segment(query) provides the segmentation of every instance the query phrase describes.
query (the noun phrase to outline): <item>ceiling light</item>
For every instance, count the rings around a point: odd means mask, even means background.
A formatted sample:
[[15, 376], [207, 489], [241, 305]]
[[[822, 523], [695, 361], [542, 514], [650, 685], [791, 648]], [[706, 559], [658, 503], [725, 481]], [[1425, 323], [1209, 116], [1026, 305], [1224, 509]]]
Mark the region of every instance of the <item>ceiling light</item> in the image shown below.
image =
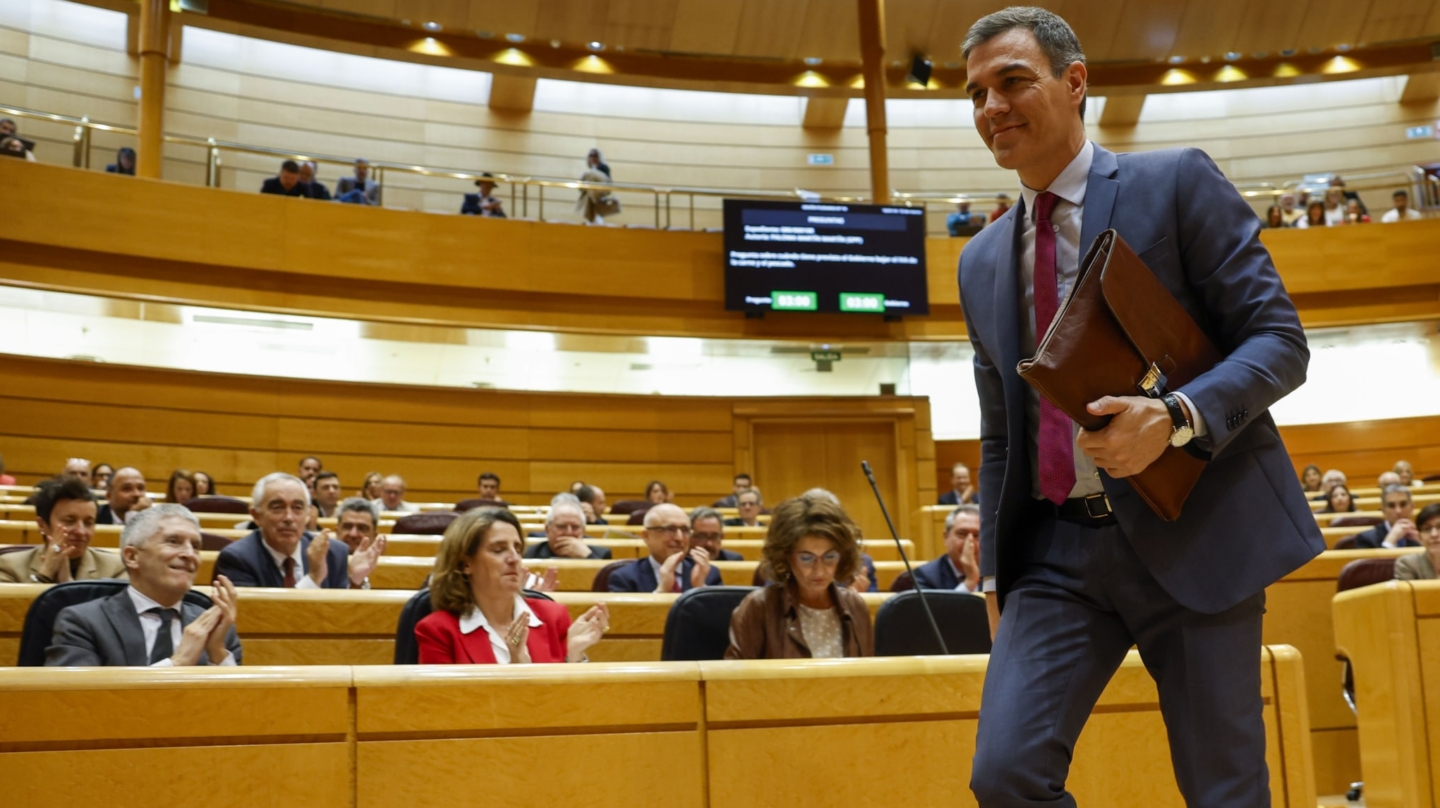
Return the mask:
[[1161, 80], [1161, 84], [1167, 86], [1173, 86], [1187, 84], [1192, 84], [1196, 82], [1195, 76], [1187, 71], [1172, 68], [1163, 75]]
[[1232, 65], [1225, 65], [1215, 74], [1215, 80], [1224, 83], [1244, 80], [1248, 78], [1246, 74], [1238, 68]]
[[1179, 64], [1185, 62], [1185, 57], [1182, 55], [1171, 55], [1168, 60], [1170, 64]]
[[1336, 44], [1336, 50], [1342, 53], [1349, 52], [1353, 47], [1349, 44]]
[[1231, 51], [1225, 54], [1225, 59], [1228, 61], [1235, 61], [1241, 58], [1241, 54], [1239, 52]]
[[803, 61], [806, 65], [813, 66], [817, 66], [823, 63], [823, 59], [820, 57], [805, 57]]
[[550, 42], [550, 46], [557, 49], [561, 47], [561, 41], [557, 39], [551, 39]]
[[441, 31], [443, 27], [439, 22], [433, 21], [428, 21], [423, 24], [424, 28], [429, 31], [436, 32]]
[[1295, 55], [1297, 51], [1293, 48], [1288, 48], [1280, 51], [1280, 55], [1283, 57], [1290, 57]]
[[1212, 57], [1207, 55], [1201, 57], [1199, 61], [1203, 64], [1208, 64], [1212, 61]]
[[525, 41], [525, 36], [517, 33], [508, 33], [504, 36], [506, 40], [513, 43], [521, 43]]
[[595, 51], [603, 51], [605, 47], [604, 44], [598, 41], [590, 41], [587, 46], [590, 50]]

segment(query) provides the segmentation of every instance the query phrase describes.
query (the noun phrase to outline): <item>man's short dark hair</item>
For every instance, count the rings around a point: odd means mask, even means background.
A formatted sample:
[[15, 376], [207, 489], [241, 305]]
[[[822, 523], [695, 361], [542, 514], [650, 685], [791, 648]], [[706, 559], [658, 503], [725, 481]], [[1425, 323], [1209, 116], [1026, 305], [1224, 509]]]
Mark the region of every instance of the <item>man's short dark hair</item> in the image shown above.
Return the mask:
[[1414, 521], [1417, 528], [1423, 528], [1427, 522], [1440, 516], [1440, 503], [1431, 503], [1420, 510]]
[[581, 503], [588, 503], [593, 505], [596, 499], [596, 493], [594, 488], [588, 485], [582, 484], [574, 494]]
[[378, 527], [380, 522], [378, 506], [361, 497], [351, 497], [342, 501], [337, 509], [336, 514], [337, 519], [341, 517], [348, 512], [366, 513], [370, 516], [373, 527]]
[[317, 486], [323, 480], [333, 478], [338, 481], [339, 477], [338, 473], [326, 470], [328, 471], [322, 471], [317, 474], [314, 481]]
[[300, 167], [296, 161], [288, 159], [282, 162], [281, 169], [282, 172], [295, 173], [299, 173]]
[[32, 498], [37, 518], [48, 523], [54, 508], [60, 501], [73, 500], [95, 503], [96, 499], [86, 482], [73, 477], [57, 477], [42, 481], [36, 485], [36, 493]]
[[1413, 495], [1409, 488], [1403, 485], [1395, 485], [1393, 484], [1385, 487], [1382, 491], [1382, 503], [1384, 497], [1394, 493], [1400, 493], [1404, 495], [1407, 501], [1413, 501]]
[[1392, 192], [1392, 198], [1401, 197], [1405, 197], [1408, 201], [1408, 192], [1404, 189], [1400, 189]]
[[493, 480], [496, 484], [497, 488], [500, 487], [501, 481], [499, 476], [492, 472], [487, 472], [480, 474], [476, 485], [484, 482], [486, 480]]
[[[1078, 39], [1073, 30], [1063, 18], [1045, 9], [1034, 7], [1017, 6], [1004, 9], [983, 17], [971, 26], [962, 44], [962, 56], [967, 59], [974, 48], [1014, 28], [1025, 28], [1031, 32], [1050, 63], [1052, 77], [1059, 78], [1073, 62], [1085, 63], [1086, 59]], [[1087, 98], [1083, 96], [1078, 112], [1083, 121]]]
[[754, 481], [750, 474], [746, 473], [739, 473], [734, 476], [733, 482], [737, 482], [743, 479], [747, 481]]

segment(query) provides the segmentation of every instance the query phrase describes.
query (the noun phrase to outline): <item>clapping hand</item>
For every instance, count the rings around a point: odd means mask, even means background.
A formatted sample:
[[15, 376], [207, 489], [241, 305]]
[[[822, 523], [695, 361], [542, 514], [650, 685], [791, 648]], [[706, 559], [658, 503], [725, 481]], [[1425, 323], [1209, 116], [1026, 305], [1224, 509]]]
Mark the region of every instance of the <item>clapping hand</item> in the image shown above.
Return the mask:
[[231, 628], [235, 625], [238, 608], [238, 593], [232, 582], [225, 575], [219, 575], [212, 587], [212, 599], [220, 612], [213, 628], [207, 636], [205, 648], [209, 661], [213, 664], [219, 664], [230, 653], [225, 642]]
[[511, 662], [517, 664], [528, 664], [532, 661], [528, 649], [529, 618], [526, 613], [517, 609], [511, 624], [506, 633], [506, 640], [511, 652]]
[[[705, 586], [711, 566], [709, 553], [703, 547], [695, 547], [690, 550], [689, 556], [694, 562], [691, 574], [691, 588], [697, 588]], [[683, 556], [682, 552], [676, 556]]]
[[[373, 572], [386, 547], [387, 537], [383, 534], [363, 538], [359, 545], [349, 557], [348, 566], [348, 575], [352, 588], [361, 588], [366, 578]], [[324, 535], [328, 536], [333, 535], [327, 530]]]
[[547, 567], [542, 577], [528, 571], [524, 589], [539, 592], [552, 592], [558, 589], [558, 567]]
[[325, 530], [313, 538], [306, 554], [310, 567], [309, 577], [318, 585], [323, 586], [328, 573], [328, 552], [329, 542], [335, 538], [333, 531]]
[[661, 564], [655, 593], [672, 593], [675, 587], [677, 570], [683, 562], [686, 554], [682, 551], [677, 551], [671, 555]]
[[209, 639], [215, 628], [224, 618], [224, 612], [221, 606], [215, 605], [206, 610], [197, 618], [184, 628], [180, 644], [170, 659], [173, 666], [193, 666], [198, 664], [202, 652], [206, 650]]
[[979, 569], [979, 538], [975, 536], [968, 536], [964, 539], [959, 566], [965, 577], [965, 582], [972, 592], [978, 590], [982, 579]]
[[572, 624], [567, 634], [567, 662], [578, 662], [584, 659], [586, 650], [601, 640], [603, 634], [609, 630], [609, 621], [608, 608], [603, 602], [590, 609]]
[[848, 586], [855, 592], [863, 594], [869, 592], [870, 582], [867, 569], [862, 564], [858, 564], [854, 575]]

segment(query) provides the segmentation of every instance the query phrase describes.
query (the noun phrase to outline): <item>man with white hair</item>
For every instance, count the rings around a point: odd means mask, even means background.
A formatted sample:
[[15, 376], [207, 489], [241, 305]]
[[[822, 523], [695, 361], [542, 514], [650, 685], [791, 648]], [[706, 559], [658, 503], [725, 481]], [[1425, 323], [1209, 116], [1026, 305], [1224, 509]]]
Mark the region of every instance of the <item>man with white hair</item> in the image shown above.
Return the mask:
[[644, 517], [644, 540], [650, 552], [647, 556], [614, 570], [608, 581], [609, 592], [677, 593], [699, 587], [720, 585], [722, 581], [719, 571], [711, 566], [709, 554], [701, 547], [689, 548], [691, 527], [688, 515], [678, 505], [663, 503], [649, 508]]
[[401, 476], [392, 474], [384, 478], [381, 483], [381, 497], [374, 501], [385, 511], [411, 513], [419, 510], [404, 500], [404, 496], [407, 489], [406, 482]]
[[177, 504], [162, 504], [140, 512], [127, 523], [121, 535], [121, 553], [130, 585], [116, 595], [65, 608], [56, 618], [52, 640], [46, 652], [46, 666], [149, 666], [238, 665], [242, 648], [236, 634], [237, 592], [227, 577], [218, 577], [213, 590], [214, 605], [207, 609], [184, 601], [200, 565], [201, 538], [198, 520], [189, 510]]
[[92, 480], [91, 464], [89, 460], [81, 458], [69, 458], [64, 465], [61, 476], [68, 477], [72, 477], [80, 480], [89, 485]]
[[612, 559], [611, 548], [595, 547], [584, 543], [586, 520], [585, 514], [578, 499], [574, 495], [562, 494], [555, 496], [545, 523], [546, 542], [529, 545], [524, 552], [524, 558], [540, 559], [559, 558], [592, 559]]
[[215, 565], [215, 574], [227, 576], [236, 586], [308, 589], [323, 588], [369, 588], [368, 576], [378, 563], [385, 544], [378, 541], [349, 553], [347, 546], [329, 530], [314, 535], [303, 531], [310, 512], [309, 490], [300, 478], [282, 472], [275, 472], [264, 477], [256, 483], [252, 492], [251, 515], [258, 529], [222, 549]]

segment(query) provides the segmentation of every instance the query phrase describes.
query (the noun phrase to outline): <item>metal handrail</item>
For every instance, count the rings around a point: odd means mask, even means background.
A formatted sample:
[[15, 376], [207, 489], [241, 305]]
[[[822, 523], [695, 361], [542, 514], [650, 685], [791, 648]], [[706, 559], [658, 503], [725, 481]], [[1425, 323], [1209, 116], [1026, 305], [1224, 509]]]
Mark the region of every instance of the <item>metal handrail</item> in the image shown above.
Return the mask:
[[[712, 188], [695, 186], [656, 186], [633, 183], [598, 183], [566, 179], [382, 161], [368, 161], [383, 199], [385, 172], [474, 181], [485, 175], [510, 185], [510, 210], [526, 218], [529, 214], [529, 188], [536, 187], [537, 219], [542, 222], [545, 188], [587, 191], [646, 193], [654, 195], [654, 226], [658, 229], [673, 229], [672, 197], [678, 194], [688, 197], [689, 229], [694, 229], [694, 203], [695, 197], [794, 200], [860, 203], [870, 200], [853, 196], [822, 195], [797, 189], [790, 191]], [[204, 148], [207, 154], [206, 187], [220, 187], [222, 151], [345, 166], [354, 165], [355, 158], [301, 152], [194, 136], [166, 134], [163, 141]], [[1440, 181], [1415, 166], [1405, 170], [1349, 174], [1346, 190], [1369, 190], [1392, 187], [1397, 178], [1413, 190], [1420, 209], [1440, 208]], [[91, 133], [96, 130], [136, 136], [136, 128], [0, 104], [0, 113], [76, 126], [74, 166], [88, 169], [90, 161]], [[1010, 196], [1009, 191], [951, 192], [919, 192], [893, 191], [887, 203], [927, 209], [931, 203], [997, 203]], [[1295, 191], [1305, 180], [1299, 179], [1282, 182], [1262, 181], [1235, 183], [1237, 190], [1247, 198], [1267, 197], [1276, 198]], [[662, 196], [664, 219], [661, 223]]]

